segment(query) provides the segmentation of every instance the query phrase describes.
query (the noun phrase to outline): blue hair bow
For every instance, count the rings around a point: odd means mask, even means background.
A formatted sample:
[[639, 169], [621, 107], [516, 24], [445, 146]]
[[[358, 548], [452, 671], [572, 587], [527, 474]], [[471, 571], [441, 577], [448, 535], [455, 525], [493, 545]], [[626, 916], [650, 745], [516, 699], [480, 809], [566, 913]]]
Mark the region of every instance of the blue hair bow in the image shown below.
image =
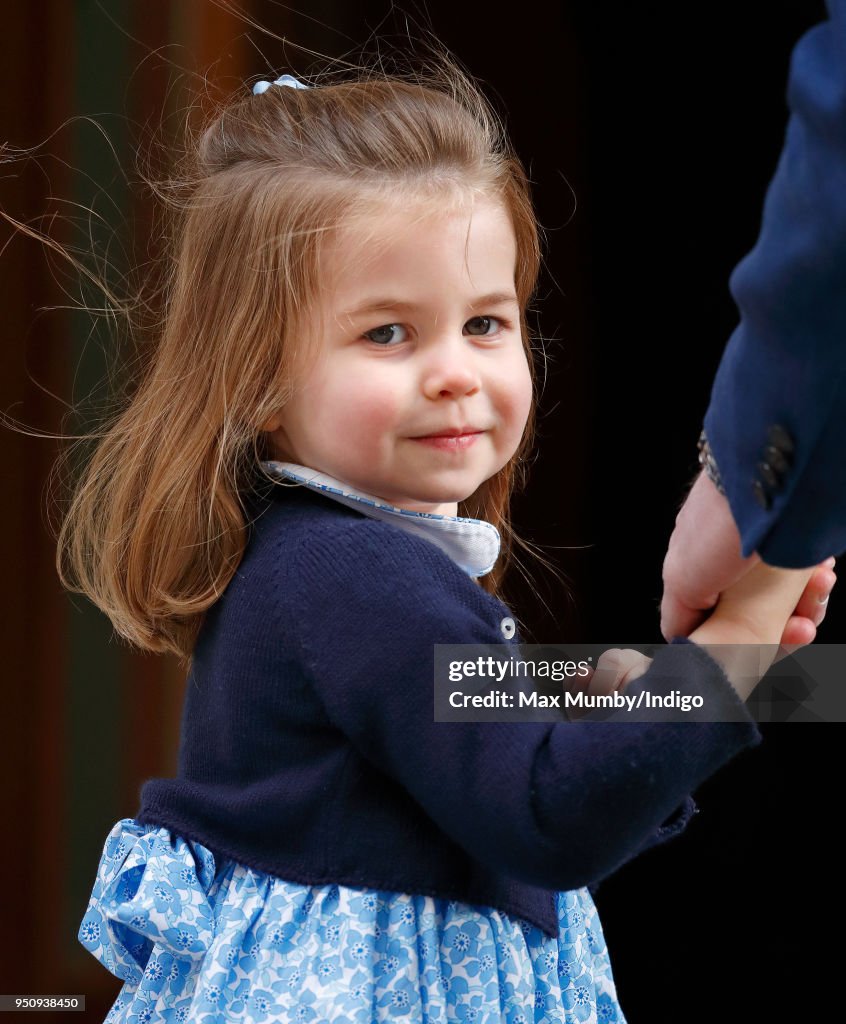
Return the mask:
[[263, 80], [256, 83], [253, 87], [252, 91], [254, 95], [262, 94], [270, 88], [271, 84], [281, 86], [287, 86], [298, 89], [306, 89], [310, 88], [309, 86], [290, 75], [286, 74], [277, 79], [273, 83]]

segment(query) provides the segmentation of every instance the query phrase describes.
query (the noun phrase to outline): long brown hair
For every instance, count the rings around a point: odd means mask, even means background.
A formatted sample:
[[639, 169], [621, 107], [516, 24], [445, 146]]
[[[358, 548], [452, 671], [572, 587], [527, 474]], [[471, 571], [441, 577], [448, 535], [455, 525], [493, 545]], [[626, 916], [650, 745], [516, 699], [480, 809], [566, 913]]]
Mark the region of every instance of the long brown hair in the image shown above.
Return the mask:
[[493, 571], [479, 581], [486, 591], [500, 597], [503, 576], [518, 544], [539, 557], [511, 528], [508, 505], [513, 491], [526, 485], [526, 460], [533, 446], [537, 372], [526, 316], [540, 267], [539, 233], [526, 174], [506, 138], [500, 120], [470, 76], [444, 55], [409, 75], [362, 69], [303, 89], [275, 86], [256, 96], [249, 89], [220, 103], [200, 126], [186, 129], [184, 155], [175, 168], [181, 196], [169, 223], [162, 306], [154, 345], [117, 412], [108, 419], [76, 483], [57, 538], [57, 570], [65, 588], [85, 595], [109, 617], [117, 633], [137, 647], [189, 658], [205, 612], [222, 594], [242, 558], [247, 538], [247, 495], [267, 477], [259, 462], [272, 456], [262, 428], [293, 389], [300, 325], [320, 292], [320, 249], [331, 232], [381, 198], [424, 198], [456, 190], [496, 198], [509, 213], [517, 239], [516, 289], [520, 304], [523, 341], [532, 374], [534, 401], [521, 444], [509, 463], [458, 506], [458, 514], [491, 521], [502, 535], [501, 557]]

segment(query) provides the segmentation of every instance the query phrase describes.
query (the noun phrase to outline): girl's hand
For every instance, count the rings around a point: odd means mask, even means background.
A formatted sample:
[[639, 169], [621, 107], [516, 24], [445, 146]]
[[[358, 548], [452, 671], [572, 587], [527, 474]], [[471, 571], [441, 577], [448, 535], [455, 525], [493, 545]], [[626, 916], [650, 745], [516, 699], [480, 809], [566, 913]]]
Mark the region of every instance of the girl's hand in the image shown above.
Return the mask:
[[[614, 648], [604, 651], [597, 661], [595, 668], [591, 669], [588, 675], [570, 688], [570, 692], [574, 694], [580, 690], [587, 696], [600, 695], [609, 695], [616, 691], [622, 692], [629, 683], [645, 673], [652, 663], [651, 659], [635, 650]], [[581, 717], [581, 713], [574, 707], [568, 710], [569, 718], [574, 719]], [[591, 709], [585, 709], [585, 713]]]

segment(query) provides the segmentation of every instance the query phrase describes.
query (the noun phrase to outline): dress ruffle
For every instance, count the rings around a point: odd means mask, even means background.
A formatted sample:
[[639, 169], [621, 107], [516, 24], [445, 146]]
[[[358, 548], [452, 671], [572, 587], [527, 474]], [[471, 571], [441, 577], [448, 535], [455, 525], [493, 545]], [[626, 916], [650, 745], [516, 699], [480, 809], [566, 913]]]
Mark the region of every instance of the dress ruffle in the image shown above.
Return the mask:
[[212, 852], [167, 830], [122, 819], [108, 835], [78, 939], [124, 985], [106, 1020], [110, 1023], [155, 1024], [177, 1022], [267, 1024], [365, 1024], [376, 1021], [478, 1024], [624, 1024], [598, 915], [588, 888], [558, 893], [559, 935], [553, 939], [535, 926], [492, 908], [425, 896], [343, 886], [295, 884], [226, 859], [217, 864]]

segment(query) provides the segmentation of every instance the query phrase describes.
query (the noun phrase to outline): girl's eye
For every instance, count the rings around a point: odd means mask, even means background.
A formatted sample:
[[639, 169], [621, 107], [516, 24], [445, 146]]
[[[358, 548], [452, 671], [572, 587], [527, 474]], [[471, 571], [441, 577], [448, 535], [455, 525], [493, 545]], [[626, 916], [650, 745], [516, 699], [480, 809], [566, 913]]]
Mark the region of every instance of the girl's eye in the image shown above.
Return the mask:
[[376, 328], [369, 331], [365, 332], [364, 337], [383, 347], [389, 347], [387, 343], [395, 340], [393, 333], [397, 328], [404, 330], [401, 324], [388, 324]]
[[488, 316], [477, 316], [468, 321], [466, 325], [468, 328], [472, 325], [481, 328], [478, 332], [471, 329], [469, 333], [479, 336], [484, 336], [490, 333], [497, 333], [497, 330], [490, 332], [489, 329], [492, 322], [499, 325], [499, 329], [508, 326], [505, 322], [499, 318]]
[[[394, 342], [398, 343], [405, 340], [406, 328], [399, 324], [387, 324], [365, 332], [363, 336], [378, 346], [383, 347], [393, 347]], [[485, 337], [495, 335], [500, 330], [510, 326], [507, 322], [500, 318], [489, 316], [477, 316], [468, 321], [465, 325], [470, 335]], [[396, 335], [397, 330], [404, 332], [398, 339]], [[495, 329], [491, 330], [492, 325]]]

